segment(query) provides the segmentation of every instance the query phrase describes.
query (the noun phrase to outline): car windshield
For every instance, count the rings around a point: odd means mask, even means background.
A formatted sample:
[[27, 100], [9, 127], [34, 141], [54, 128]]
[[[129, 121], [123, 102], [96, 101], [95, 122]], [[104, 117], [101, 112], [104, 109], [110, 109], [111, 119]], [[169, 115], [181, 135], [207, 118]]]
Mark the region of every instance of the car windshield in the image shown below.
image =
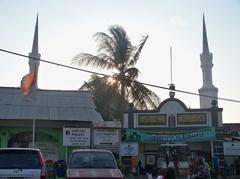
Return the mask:
[[38, 155], [37, 151], [25, 150], [0, 150], [0, 169], [12, 169], [16, 168], [23, 169], [36, 169], [40, 168], [40, 164], [38, 160]]
[[115, 169], [117, 168], [116, 163], [114, 159], [112, 154], [107, 152], [74, 152], [72, 155], [69, 165], [69, 168], [111, 168]]

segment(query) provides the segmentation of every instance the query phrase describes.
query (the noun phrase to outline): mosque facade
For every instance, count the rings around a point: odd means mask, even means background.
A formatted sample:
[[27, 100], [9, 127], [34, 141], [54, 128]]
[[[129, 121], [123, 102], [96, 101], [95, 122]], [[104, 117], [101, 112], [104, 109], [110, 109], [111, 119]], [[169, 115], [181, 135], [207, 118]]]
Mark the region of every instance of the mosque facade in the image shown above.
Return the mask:
[[[124, 116], [124, 141], [130, 145], [137, 145], [137, 157], [129, 159], [127, 156], [122, 160], [134, 160], [141, 161], [145, 168], [150, 168], [154, 171], [155, 169], [164, 168], [168, 166], [174, 166], [174, 161], [177, 159], [179, 163], [179, 168], [182, 170], [188, 169], [188, 165], [190, 157], [193, 158], [204, 157], [208, 163], [212, 163], [212, 158], [217, 157], [219, 161], [219, 168], [224, 170], [223, 130], [222, 113], [223, 109], [218, 107], [218, 103], [217, 99], [218, 95], [218, 89], [213, 84], [212, 76], [213, 56], [209, 50], [205, 20], [203, 15], [203, 39], [202, 52], [200, 55], [202, 74], [203, 84], [199, 91], [200, 108], [193, 109], [188, 107], [179, 99], [175, 97], [175, 86], [171, 83], [169, 90], [169, 98], [161, 102], [159, 106], [156, 110], [129, 110]], [[165, 161], [169, 157], [169, 163]]]

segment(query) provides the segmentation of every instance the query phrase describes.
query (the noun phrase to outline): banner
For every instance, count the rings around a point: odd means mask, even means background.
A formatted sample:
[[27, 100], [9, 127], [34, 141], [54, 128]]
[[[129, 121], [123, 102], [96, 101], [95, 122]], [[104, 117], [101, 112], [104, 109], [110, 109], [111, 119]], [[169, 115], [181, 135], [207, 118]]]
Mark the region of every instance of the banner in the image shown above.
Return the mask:
[[126, 129], [126, 141], [129, 142], [149, 143], [163, 143], [170, 142], [168, 143], [175, 142], [189, 142], [208, 141], [214, 141], [216, 138], [215, 128], [203, 128], [205, 129], [201, 129], [182, 132], [176, 133], [169, 133], [167, 134], [154, 132], [150, 132], [142, 130], [134, 129]]

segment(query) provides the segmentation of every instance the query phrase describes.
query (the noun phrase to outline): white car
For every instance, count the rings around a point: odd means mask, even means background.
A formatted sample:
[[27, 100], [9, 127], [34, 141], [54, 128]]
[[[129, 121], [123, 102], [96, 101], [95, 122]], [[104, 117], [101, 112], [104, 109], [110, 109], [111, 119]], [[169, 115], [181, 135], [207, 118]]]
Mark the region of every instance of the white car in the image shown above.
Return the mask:
[[113, 155], [111, 151], [106, 150], [84, 149], [81, 149], [77, 150], [73, 150], [70, 157], [67, 169], [66, 176], [67, 179], [82, 179], [80, 178], [89, 179], [97, 179], [95, 178], [101, 179], [105, 178], [112, 179], [123, 179], [123, 176], [120, 170], [119, 170]]
[[39, 149], [23, 148], [1, 148], [0, 151], [0, 179], [14, 179], [12, 178], [21, 179], [46, 179], [46, 169], [44, 160], [42, 154]]

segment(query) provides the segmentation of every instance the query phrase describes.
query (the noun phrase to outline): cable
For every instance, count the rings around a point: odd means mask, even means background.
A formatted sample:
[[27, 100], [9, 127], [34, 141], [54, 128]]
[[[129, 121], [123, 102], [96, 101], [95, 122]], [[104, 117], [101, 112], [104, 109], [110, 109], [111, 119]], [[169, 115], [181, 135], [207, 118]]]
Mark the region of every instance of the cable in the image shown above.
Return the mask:
[[[80, 68], [74, 67], [67, 65], [62, 64], [53, 62], [46, 60], [36, 58], [25, 55], [15, 52], [7, 50], [1, 49], [0, 47], [0, 51], [10, 54], [23, 57], [26, 58], [30, 58], [39, 61], [44, 62], [49, 64], [63, 67], [68, 68], [75, 70], [81, 71], [97, 75], [101, 75], [102, 76], [114, 78], [116, 79], [116, 77], [112, 77], [112, 76], [101, 73], [96, 72], [88, 70], [87, 70]], [[202, 96], [204, 97], [216, 99], [226, 101], [240, 103], [240, 100], [229, 99], [227, 98], [215, 97], [207, 95], [201, 95], [197, 93], [174, 89], [170, 91], [174, 91], [176, 92], [188, 94], [198, 96]], [[137, 83], [148, 86], [152, 87], [157, 88], [168, 90], [170, 90], [168, 87], [165, 87], [157, 85], [147, 83], [138, 81], [130, 80], [128, 81], [132, 82]]]

